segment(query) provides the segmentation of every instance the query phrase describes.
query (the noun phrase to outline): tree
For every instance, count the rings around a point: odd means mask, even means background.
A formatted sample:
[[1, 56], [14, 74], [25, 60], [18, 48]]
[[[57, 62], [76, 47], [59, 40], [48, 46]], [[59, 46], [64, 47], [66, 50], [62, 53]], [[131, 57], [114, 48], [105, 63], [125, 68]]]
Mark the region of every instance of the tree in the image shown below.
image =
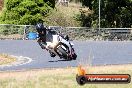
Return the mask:
[[51, 10], [52, 9], [55, 7], [55, 0], [5, 0], [5, 8], [6, 8], [3, 13], [1, 17], [1, 23], [12, 24], [27, 24], [25, 25], [32, 24], [36, 24], [36, 22], [41, 21], [43, 21], [43, 18], [47, 16], [47, 15]]
[[92, 10], [92, 1], [94, 0], [81, 0], [82, 4], [82, 6], [86, 6], [89, 7], [90, 10]]
[[132, 0], [115, 0], [117, 1], [111, 0], [102, 0], [102, 4], [103, 3], [101, 8], [103, 8], [101, 11], [102, 15], [101, 13], [101, 27], [122, 27], [124, 28], [131, 27], [132, 23], [132, 13], [131, 15], [132, 11], [132, 6], [131, 8], [132, 4]]
[[[132, 0], [101, 0], [99, 1], [101, 1], [101, 23], [100, 23], [102, 28], [105, 27], [122, 27], [126, 28], [127, 27], [131, 27], [132, 25]], [[96, 25], [98, 26], [99, 12], [99, 2], [98, 2], [99, 0], [88, 0], [82, 0], [82, 5], [89, 7], [93, 12], [94, 10], [94, 12], [90, 18], [92, 19], [91, 24], [92, 28], [95, 24]], [[88, 18], [87, 23], [89, 20]], [[86, 17], [89, 18], [89, 16]]]

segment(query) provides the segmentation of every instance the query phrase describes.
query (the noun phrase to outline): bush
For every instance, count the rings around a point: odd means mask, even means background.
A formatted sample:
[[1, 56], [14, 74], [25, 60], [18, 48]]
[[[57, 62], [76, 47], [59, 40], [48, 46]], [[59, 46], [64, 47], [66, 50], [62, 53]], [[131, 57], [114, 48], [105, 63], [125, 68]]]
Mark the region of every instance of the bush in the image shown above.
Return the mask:
[[79, 11], [79, 9], [77, 8], [72, 7], [68, 7], [58, 6], [59, 7], [55, 7], [57, 8], [52, 11], [51, 10], [51, 14], [50, 12], [46, 18], [44, 18], [44, 19], [48, 25], [52, 25], [57, 26], [55, 25], [59, 26], [68, 27], [70, 26], [71, 27], [75, 26], [73, 27], [77, 26], [81, 26], [79, 25], [79, 21], [78, 23], [74, 18], [74, 15], [78, 13]]
[[84, 27], [91, 27], [92, 23], [92, 11], [87, 11], [85, 12], [84, 10], [80, 9], [80, 13], [75, 15], [74, 17], [76, 21], [79, 21], [81, 26]]
[[0, 18], [1, 18], [0, 23], [13, 24], [23, 24], [27, 25], [32, 24], [36, 24], [36, 22], [41, 21], [43, 21], [43, 16], [46, 17], [47, 15], [50, 11], [50, 10], [54, 8], [55, 1], [53, 0], [48, 1], [46, 0], [5, 0], [4, 2], [6, 3], [5, 6], [6, 9], [3, 12], [3, 13]]

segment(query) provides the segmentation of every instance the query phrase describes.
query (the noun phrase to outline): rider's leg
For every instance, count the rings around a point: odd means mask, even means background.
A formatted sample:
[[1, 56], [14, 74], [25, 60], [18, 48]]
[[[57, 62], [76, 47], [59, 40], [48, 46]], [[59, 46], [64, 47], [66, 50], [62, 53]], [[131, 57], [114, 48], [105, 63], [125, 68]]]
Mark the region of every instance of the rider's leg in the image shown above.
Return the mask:
[[54, 51], [60, 56], [60, 55], [57, 51], [57, 47], [58, 46], [54, 47]]
[[41, 39], [37, 39], [39, 40], [37, 41], [41, 48], [44, 49], [46, 48], [46, 43], [44, 41], [43, 43]]
[[39, 38], [38, 41], [37, 41], [41, 48], [44, 49], [46, 48], [42, 45], [42, 42]]

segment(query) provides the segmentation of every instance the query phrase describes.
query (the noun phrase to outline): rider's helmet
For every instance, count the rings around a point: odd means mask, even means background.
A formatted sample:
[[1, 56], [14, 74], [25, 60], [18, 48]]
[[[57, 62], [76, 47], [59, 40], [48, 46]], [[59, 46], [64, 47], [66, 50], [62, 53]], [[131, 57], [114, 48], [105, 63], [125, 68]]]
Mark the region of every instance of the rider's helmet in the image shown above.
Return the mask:
[[37, 23], [36, 28], [37, 31], [40, 32], [45, 30], [45, 28], [43, 24], [44, 23]]

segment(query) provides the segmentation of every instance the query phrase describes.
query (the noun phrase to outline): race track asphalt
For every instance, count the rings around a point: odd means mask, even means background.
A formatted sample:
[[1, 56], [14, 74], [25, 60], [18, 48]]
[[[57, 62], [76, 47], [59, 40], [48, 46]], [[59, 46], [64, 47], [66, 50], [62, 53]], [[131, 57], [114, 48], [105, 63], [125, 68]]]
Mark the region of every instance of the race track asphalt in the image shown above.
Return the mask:
[[21, 65], [16, 66], [4, 67], [0, 67], [0, 71], [9, 70], [15, 70], [30, 69], [45, 68], [68, 67], [72, 66], [76, 66], [79, 64], [88, 64], [92, 63], [92, 65], [101, 65], [118, 64], [128, 64], [132, 63], [132, 42], [120, 41], [113, 41], [115, 42], [109, 41], [73, 41], [76, 52], [78, 56], [77, 60], [70, 61], [66, 61], [59, 59], [59, 57], [52, 58], [46, 50], [42, 50], [36, 41], [30, 40], [0, 40], [0, 53], [6, 53], [12, 55], [28, 57], [32, 59], [33, 61], [29, 63]]

